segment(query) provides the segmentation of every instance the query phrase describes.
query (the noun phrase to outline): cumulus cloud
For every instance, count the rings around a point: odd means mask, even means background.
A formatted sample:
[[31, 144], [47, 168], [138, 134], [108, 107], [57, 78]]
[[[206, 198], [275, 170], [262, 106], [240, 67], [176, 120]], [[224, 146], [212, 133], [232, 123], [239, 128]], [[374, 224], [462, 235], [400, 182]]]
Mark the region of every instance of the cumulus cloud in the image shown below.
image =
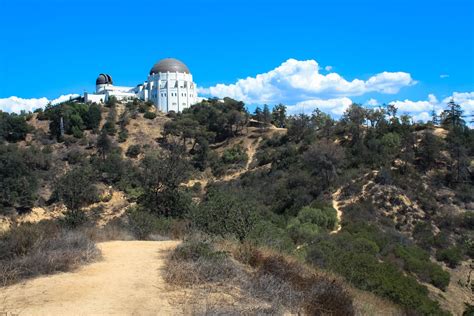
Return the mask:
[[287, 110], [289, 114], [295, 114], [304, 113], [309, 114], [317, 108], [324, 112], [334, 115], [339, 116], [343, 114], [344, 112], [353, 102], [352, 100], [346, 97], [341, 98], [327, 99], [315, 99], [303, 101], [299, 102], [294, 105], [288, 106]]
[[334, 68], [333, 67], [329, 65], [325, 67], [325, 70], [329, 72], [330, 71]]
[[18, 113], [23, 110], [27, 112], [32, 111], [39, 108], [44, 108], [48, 103], [55, 104], [66, 101], [72, 98], [79, 96], [78, 94], [69, 94], [63, 95], [55, 99], [50, 100], [45, 97], [39, 98], [33, 98], [27, 99], [21, 98], [14, 96], [8, 98], [4, 98], [0, 99], [0, 110], [6, 112], [14, 112]]
[[441, 101], [433, 94], [429, 94], [427, 100], [414, 101], [407, 99], [400, 101], [400, 100], [389, 102], [396, 106], [401, 113], [406, 113], [412, 116], [415, 121], [426, 121], [431, 119], [431, 113], [433, 110], [439, 115], [446, 107], [447, 103], [452, 100], [461, 106], [466, 115], [472, 115], [474, 112], [474, 92], [454, 92], [452, 95], [445, 98]]
[[379, 105], [379, 103], [376, 99], [372, 98], [368, 100], [365, 104], [366, 106], [373, 107]]
[[353, 96], [359, 96], [369, 92], [376, 92], [388, 94], [395, 94], [402, 88], [416, 83], [408, 72], [384, 72], [376, 74], [366, 80], [359, 79], [347, 80], [337, 73], [332, 72], [325, 75], [319, 72], [320, 68], [316, 60], [301, 61], [294, 59], [289, 59], [271, 71], [242, 79], [232, 84], [219, 84], [206, 88], [200, 88], [199, 92], [205, 95], [222, 98], [229, 97], [240, 100], [250, 104], [265, 103], [276, 103], [297, 104], [304, 101], [315, 100], [345, 98]]

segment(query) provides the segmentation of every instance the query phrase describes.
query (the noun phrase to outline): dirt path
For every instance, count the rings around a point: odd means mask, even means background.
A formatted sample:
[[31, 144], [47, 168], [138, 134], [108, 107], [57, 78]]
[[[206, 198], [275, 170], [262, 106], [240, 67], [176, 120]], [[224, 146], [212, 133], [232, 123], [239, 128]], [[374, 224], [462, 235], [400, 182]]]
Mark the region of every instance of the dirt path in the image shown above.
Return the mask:
[[342, 212], [339, 206], [339, 199], [341, 192], [342, 188], [340, 188], [335, 192], [333, 193], [332, 198], [332, 207], [336, 210], [337, 214], [337, 221], [338, 219], [337, 225], [334, 230], [329, 233], [332, 234], [337, 233], [341, 230]]
[[168, 291], [160, 273], [164, 266], [164, 259], [167, 252], [175, 247], [180, 242], [174, 241], [113, 241], [99, 244], [103, 256], [103, 260], [83, 267], [74, 272], [41, 277], [19, 284], [0, 289], [0, 312], [7, 312], [20, 315], [170, 315], [183, 314], [180, 310], [172, 307], [168, 301], [176, 294]]
[[247, 147], [247, 151], [248, 159], [246, 164], [243, 169], [240, 170], [234, 173], [225, 176], [220, 180], [224, 181], [228, 181], [236, 179], [249, 170], [251, 164], [253, 160], [256, 153], [256, 151], [260, 144], [263, 138], [259, 137], [256, 142], [252, 143]]

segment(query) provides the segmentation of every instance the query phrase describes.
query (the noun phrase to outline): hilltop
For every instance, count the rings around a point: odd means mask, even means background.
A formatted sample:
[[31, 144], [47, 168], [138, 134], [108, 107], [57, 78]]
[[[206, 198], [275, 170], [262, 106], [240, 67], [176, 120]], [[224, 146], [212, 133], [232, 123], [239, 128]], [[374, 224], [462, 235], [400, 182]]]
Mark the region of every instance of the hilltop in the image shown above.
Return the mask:
[[[163, 277], [170, 288], [187, 293], [189, 299], [178, 297], [180, 311], [203, 310], [198, 303], [200, 297], [213, 293], [206, 305], [208, 313], [229, 312], [297, 313], [320, 314], [326, 309], [351, 314], [461, 314], [471, 308], [474, 200], [473, 176], [474, 134], [453, 111], [447, 111], [438, 123], [416, 124], [393, 110], [368, 110], [353, 104], [338, 122], [318, 110], [311, 115], [287, 116], [283, 104], [270, 111], [267, 106], [250, 115], [242, 102], [227, 99], [204, 101], [180, 113], [157, 113], [153, 105], [135, 100], [121, 103], [114, 100], [105, 105], [71, 103], [23, 115], [0, 114], [2, 181], [0, 220], [4, 234], [0, 246], [5, 249], [3, 283], [10, 284], [42, 274], [68, 270], [100, 259], [100, 246], [96, 252], [93, 243], [119, 239], [160, 240], [164, 238], [183, 239], [183, 243], [164, 257]], [[68, 262], [44, 267], [32, 274], [24, 273], [16, 267], [27, 266], [28, 256], [40, 250], [54, 252], [48, 239], [63, 240], [72, 233], [91, 255], [85, 256], [77, 250]], [[295, 294], [291, 301], [280, 295], [288, 291]], [[236, 287], [240, 293], [238, 298], [229, 296]], [[60, 246], [72, 252], [75, 246], [67, 244]], [[344, 302], [336, 307], [328, 297]], [[31, 242], [39, 235], [45, 244]], [[29, 236], [19, 244], [18, 236]]]

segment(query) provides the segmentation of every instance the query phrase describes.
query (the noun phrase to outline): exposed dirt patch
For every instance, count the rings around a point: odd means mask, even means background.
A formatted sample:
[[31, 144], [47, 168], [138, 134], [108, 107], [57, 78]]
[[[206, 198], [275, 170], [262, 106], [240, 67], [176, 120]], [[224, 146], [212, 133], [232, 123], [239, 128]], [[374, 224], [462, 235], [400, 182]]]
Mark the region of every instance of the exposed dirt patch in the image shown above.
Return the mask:
[[98, 244], [104, 260], [91, 264], [71, 273], [64, 273], [33, 279], [20, 284], [0, 289], [0, 312], [15, 313], [19, 315], [110, 315], [114, 314], [127, 315], [167, 315], [183, 314], [178, 306], [172, 306], [169, 301], [182, 293], [170, 292], [162, 279], [161, 272], [164, 266], [164, 260], [168, 252], [178, 245], [179, 241], [113, 241]]

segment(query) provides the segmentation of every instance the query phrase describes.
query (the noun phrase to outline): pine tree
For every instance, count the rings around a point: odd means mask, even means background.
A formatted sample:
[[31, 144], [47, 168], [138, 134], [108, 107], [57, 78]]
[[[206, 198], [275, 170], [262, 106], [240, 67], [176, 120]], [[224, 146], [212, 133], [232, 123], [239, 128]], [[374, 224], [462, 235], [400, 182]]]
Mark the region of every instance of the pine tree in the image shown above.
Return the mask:
[[442, 125], [447, 128], [451, 128], [454, 130], [461, 127], [465, 126], [465, 122], [462, 118], [463, 111], [462, 110], [459, 104], [456, 104], [452, 98], [448, 105], [447, 104], [447, 109], [443, 111], [441, 115], [442, 121]]

